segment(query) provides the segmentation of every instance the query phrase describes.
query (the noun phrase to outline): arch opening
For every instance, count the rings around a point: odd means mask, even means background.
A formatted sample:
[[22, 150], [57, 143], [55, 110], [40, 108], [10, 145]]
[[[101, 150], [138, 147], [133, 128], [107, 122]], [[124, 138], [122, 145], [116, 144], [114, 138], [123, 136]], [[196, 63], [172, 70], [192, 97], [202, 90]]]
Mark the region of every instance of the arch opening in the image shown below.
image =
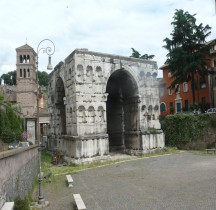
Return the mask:
[[109, 78], [107, 84], [106, 91], [108, 94], [106, 105], [107, 109], [107, 132], [109, 136], [109, 149], [111, 152], [116, 150], [123, 151], [130, 149], [140, 149], [140, 140], [139, 109], [139, 96], [138, 87], [136, 82], [133, 76], [126, 70], [121, 69], [114, 72]]
[[56, 105], [58, 119], [57, 120], [57, 124], [59, 124], [59, 129], [58, 134], [66, 134], [66, 118], [65, 101], [65, 90], [63, 82], [64, 81], [60, 78], [59, 77], [56, 83], [56, 101], [55, 105]]

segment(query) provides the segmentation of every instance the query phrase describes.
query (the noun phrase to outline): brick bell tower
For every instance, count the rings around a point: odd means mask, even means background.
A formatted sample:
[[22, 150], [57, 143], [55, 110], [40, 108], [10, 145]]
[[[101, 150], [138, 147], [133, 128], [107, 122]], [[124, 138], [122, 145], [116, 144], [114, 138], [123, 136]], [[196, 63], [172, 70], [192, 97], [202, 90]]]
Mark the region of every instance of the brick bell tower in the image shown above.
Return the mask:
[[37, 55], [33, 48], [31, 47], [27, 44], [23, 45], [23, 46], [16, 48], [16, 72], [17, 92], [16, 90], [17, 103], [19, 103], [21, 108], [21, 111], [25, 119], [25, 126], [26, 130], [29, 134], [29, 140], [33, 142], [35, 142], [36, 118], [37, 100], [37, 96], [36, 91], [37, 91], [36, 70], [36, 59]]

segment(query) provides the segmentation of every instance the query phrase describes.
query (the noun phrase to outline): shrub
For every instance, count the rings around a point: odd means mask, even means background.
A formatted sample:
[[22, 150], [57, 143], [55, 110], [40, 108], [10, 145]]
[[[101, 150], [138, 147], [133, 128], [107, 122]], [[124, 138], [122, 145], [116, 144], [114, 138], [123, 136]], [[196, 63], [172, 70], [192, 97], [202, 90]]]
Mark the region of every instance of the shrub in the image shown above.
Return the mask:
[[12, 106], [9, 104], [5, 104], [6, 108], [6, 110], [2, 110], [0, 107], [0, 139], [2, 139], [5, 143], [9, 143], [15, 140], [21, 140], [22, 127], [23, 121], [13, 110]]
[[29, 206], [30, 202], [27, 196], [26, 197], [22, 199], [19, 197], [15, 198], [14, 210], [30, 210], [30, 207]]
[[165, 133], [165, 141], [167, 146], [173, 146], [184, 145], [188, 143], [189, 142], [195, 141], [201, 137], [203, 129], [207, 126], [210, 126], [215, 125], [216, 127], [216, 117], [212, 117], [212, 115], [206, 114], [199, 115], [183, 114], [180, 114], [176, 115], [169, 115], [163, 120], [162, 127]]

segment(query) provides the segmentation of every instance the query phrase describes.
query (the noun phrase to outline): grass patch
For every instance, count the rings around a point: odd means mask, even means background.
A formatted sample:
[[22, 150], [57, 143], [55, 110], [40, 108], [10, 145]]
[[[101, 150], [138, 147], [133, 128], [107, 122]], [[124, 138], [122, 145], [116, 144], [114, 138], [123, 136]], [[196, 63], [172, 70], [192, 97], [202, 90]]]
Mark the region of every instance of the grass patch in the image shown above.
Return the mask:
[[118, 163], [124, 161], [137, 159], [147, 157], [151, 157], [161, 155], [169, 154], [173, 154], [180, 153], [180, 151], [174, 148], [168, 148], [164, 151], [163, 151], [156, 153], [150, 153], [137, 156], [133, 156], [128, 158], [113, 160], [101, 162], [95, 162], [88, 164], [76, 165], [76, 164], [69, 166], [57, 167], [59, 166], [53, 166], [51, 163], [51, 159], [47, 158], [42, 159], [45, 161], [49, 161], [50, 162], [41, 164], [45, 166], [47, 171], [51, 171], [53, 175], [65, 174], [68, 173], [72, 174], [82, 170], [104, 166], [113, 164]]
[[52, 158], [51, 154], [50, 154], [46, 152], [42, 152], [41, 155], [41, 164], [42, 170], [45, 174], [51, 172], [52, 162], [51, 164]]
[[60, 167], [56, 166], [57, 167], [52, 167], [52, 173], [55, 175], [67, 173], [71, 173], [72, 174], [82, 170], [93, 168], [99, 167], [100, 166], [104, 166], [116, 163], [124, 160], [128, 160], [129, 158], [127, 159], [115, 160], [111, 161], [99, 162], [95, 162], [88, 164], [76, 165], [76, 164], [69, 166]]
[[137, 158], [150, 157], [158, 156], [159, 155], [174, 154], [180, 153], [180, 150], [177, 149], [173, 147], [169, 147], [167, 148], [163, 151], [155, 153], [150, 153], [144, 154], [137, 156]]
[[186, 151], [195, 155], [199, 155], [208, 156], [216, 155], [216, 154], [213, 153], [215, 152], [211, 152], [207, 153], [205, 150], [188, 150]]

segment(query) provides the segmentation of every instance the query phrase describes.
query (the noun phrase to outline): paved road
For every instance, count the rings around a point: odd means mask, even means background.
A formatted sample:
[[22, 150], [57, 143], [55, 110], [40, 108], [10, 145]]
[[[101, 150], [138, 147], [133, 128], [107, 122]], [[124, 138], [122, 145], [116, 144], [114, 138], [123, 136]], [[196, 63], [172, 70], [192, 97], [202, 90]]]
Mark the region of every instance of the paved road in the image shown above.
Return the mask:
[[143, 159], [140, 159], [84, 171], [78, 173], [73, 175], [74, 183], [74, 187], [69, 189], [65, 187], [65, 195], [56, 200], [56, 204], [62, 201], [62, 208], [52, 205], [52, 210], [57, 209], [72, 210], [72, 204], [73, 200], [72, 193], [80, 193], [86, 205], [88, 210], [176, 210], [216, 210], [216, 155], [196, 155], [185, 152], [180, 154], [167, 155]]

